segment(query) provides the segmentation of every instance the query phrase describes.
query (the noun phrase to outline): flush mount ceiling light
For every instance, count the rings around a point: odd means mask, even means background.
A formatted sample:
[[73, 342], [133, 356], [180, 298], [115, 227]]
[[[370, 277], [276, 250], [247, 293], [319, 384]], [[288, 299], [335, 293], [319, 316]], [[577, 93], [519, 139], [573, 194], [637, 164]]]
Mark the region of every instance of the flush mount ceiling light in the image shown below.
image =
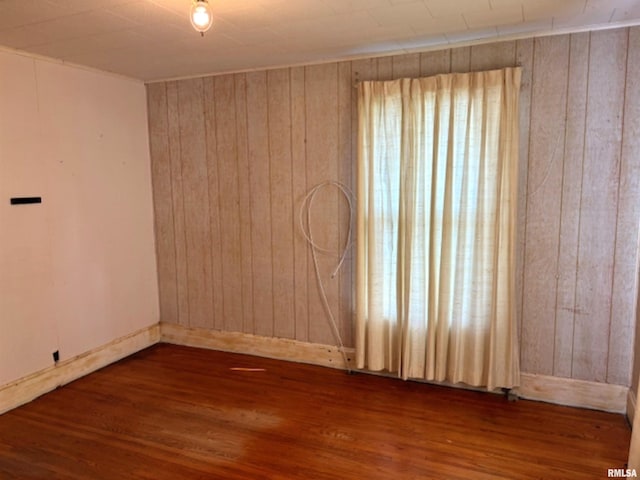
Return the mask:
[[196, 31], [200, 32], [203, 37], [204, 32], [208, 31], [212, 24], [212, 18], [211, 11], [208, 0], [193, 0], [193, 1], [190, 13], [190, 17], [191, 23]]

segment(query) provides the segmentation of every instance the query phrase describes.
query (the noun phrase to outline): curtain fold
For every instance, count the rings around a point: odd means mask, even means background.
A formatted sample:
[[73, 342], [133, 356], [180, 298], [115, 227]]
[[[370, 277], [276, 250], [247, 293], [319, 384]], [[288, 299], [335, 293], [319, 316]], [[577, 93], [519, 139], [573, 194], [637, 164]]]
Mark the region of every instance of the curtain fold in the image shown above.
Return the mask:
[[452, 382], [492, 388], [518, 386], [519, 371], [515, 309], [515, 248], [517, 185], [519, 67], [501, 70], [379, 82], [361, 82], [358, 93], [359, 136], [358, 141], [356, 301], [356, 358], [358, 368], [396, 372], [400, 377]]

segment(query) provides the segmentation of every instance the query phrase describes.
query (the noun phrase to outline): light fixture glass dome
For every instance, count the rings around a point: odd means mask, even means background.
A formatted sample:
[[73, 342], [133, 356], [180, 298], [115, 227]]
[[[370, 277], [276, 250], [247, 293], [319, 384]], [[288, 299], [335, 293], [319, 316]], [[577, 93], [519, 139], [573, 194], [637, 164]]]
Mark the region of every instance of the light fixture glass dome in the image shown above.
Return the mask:
[[191, 24], [193, 25], [194, 29], [204, 35], [204, 32], [208, 31], [212, 24], [212, 19], [211, 10], [207, 0], [193, 0], [190, 15]]

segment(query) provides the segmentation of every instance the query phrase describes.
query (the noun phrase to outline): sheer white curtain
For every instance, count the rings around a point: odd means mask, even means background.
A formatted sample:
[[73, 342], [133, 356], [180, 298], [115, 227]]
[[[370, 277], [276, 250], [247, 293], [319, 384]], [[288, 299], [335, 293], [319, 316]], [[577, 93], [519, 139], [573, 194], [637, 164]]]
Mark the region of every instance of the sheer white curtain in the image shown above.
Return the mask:
[[518, 136], [518, 102], [521, 70], [515, 67], [502, 70], [380, 82], [361, 82], [358, 94], [359, 134], [358, 143], [356, 353], [358, 368], [396, 372], [403, 378], [416, 378], [498, 388], [518, 386], [519, 374], [514, 282], [515, 270], [514, 248], [516, 227]]

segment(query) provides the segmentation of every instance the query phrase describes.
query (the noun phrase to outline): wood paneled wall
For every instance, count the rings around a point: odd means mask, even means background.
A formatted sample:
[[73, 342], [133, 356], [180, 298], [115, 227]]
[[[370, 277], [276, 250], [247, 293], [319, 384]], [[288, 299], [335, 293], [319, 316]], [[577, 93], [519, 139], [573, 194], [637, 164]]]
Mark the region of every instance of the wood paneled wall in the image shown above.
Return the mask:
[[[522, 65], [518, 282], [522, 368], [525, 372], [628, 385], [632, 366], [640, 201], [640, 132], [638, 115], [640, 48], [640, 28], [623, 29], [531, 39], [430, 52], [150, 84], [148, 88], [149, 119], [162, 321], [189, 326], [273, 336], [325, 344], [336, 344], [320, 298], [309, 248], [298, 226], [299, 209], [307, 192], [322, 181], [335, 180], [354, 186], [356, 124], [355, 82]], [[348, 229], [348, 208], [338, 190], [324, 189], [316, 199], [312, 213], [312, 231], [319, 245], [339, 250]], [[353, 254], [335, 280], [328, 277], [337, 260], [325, 255], [319, 259], [329, 301], [346, 345], [352, 344]]]

